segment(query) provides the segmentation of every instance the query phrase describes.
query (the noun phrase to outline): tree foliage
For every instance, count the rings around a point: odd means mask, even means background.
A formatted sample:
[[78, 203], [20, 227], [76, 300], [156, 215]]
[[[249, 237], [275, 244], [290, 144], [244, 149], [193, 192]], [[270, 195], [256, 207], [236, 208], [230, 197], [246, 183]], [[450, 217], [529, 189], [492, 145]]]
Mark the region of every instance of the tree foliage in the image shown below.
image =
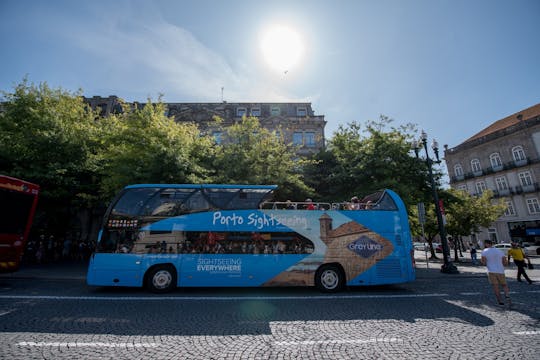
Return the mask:
[[127, 106], [123, 106], [124, 111], [100, 120], [102, 132], [103, 151], [96, 157], [97, 169], [101, 176], [100, 190], [104, 197], [110, 197], [125, 185], [136, 183], [199, 183], [209, 181], [210, 172], [207, 167], [213, 155], [212, 141], [208, 138], [201, 136], [196, 126], [192, 124], [180, 124], [165, 115], [165, 105], [160, 102], [153, 104], [150, 100], [141, 108], [131, 109]]
[[[81, 209], [101, 207], [109, 202], [113, 195], [126, 185], [134, 183], [215, 183], [238, 184], [275, 184], [279, 186], [277, 200], [291, 199], [298, 201], [308, 196], [323, 201], [347, 200], [354, 195], [360, 197], [384, 188], [394, 189], [408, 205], [413, 233], [420, 234], [416, 203], [425, 202], [427, 214], [424, 230], [427, 238], [433, 240], [438, 231], [426, 161], [411, 154], [410, 144], [415, 136], [415, 126], [408, 124], [397, 128], [392, 126], [392, 120], [383, 116], [377, 121], [369, 121], [362, 126], [356, 122], [338, 128], [326, 147], [311, 159], [297, 157], [297, 149], [291, 144], [283, 144], [281, 130], [270, 131], [262, 127], [257, 118], [247, 118], [223, 130], [226, 139], [218, 145], [212, 136], [201, 134], [195, 124], [178, 123], [165, 115], [165, 106], [160, 100], [153, 104], [150, 99], [144, 106], [136, 108], [123, 104], [123, 111], [103, 118], [84, 103], [81, 94], [51, 88], [45, 83], [36, 86], [25, 79], [10, 92], [3, 92], [4, 101], [0, 113], [0, 172], [37, 183], [42, 187], [40, 209], [51, 226], [67, 226], [65, 219]], [[493, 205], [488, 191], [478, 199], [456, 191], [442, 191], [440, 195], [447, 207], [448, 233], [457, 236], [468, 235], [492, 223], [502, 214], [503, 206]], [[438, 184], [441, 174], [435, 166], [435, 180]], [[220, 127], [219, 118], [214, 126]]]
[[480, 227], [488, 227], [501, 216], [502, 216], [506, 208], [504, 204], [493, 202], [493, 193], [489, 190], [485, 191], [479, 196], [472, 196], [464, 191], [459, 190], [449, 189], [448, 191], [451, 195], [453, 200], [446, 206], [447, 210], [447, 232], [455, 237], [460, 236], [467, 236], [472, 234], [478, 232]]
[[289, 198], [298, 199], [299, 196], [306, 196], [313, 192], [304, 182], [302, 176], [302, 168], [311, 161], [297, 158], [296, 149], [289, 144], [285, 144], [281, 139], [280, 131], [270, 131], [260, 126], [258, 119], [254, 117], [244, 117], [242, 121], [224, 129], [226, 134], [225, 140], [218, 148], [213, 165], [216, 181], [223, 183], [250, 184], [275, 184], [279, 186], [277, 197], [283, 200]]
[[58, 226], [70, 214], [73, 207], [87, 206], [94, 201], [97, 185], [93, 172], [92, 158], [98, 148], [95, 121], [96, 114], [86, 106], [79, 95], [59, 89], [52, 89], [45, 83], [39, 85], [29, 84], [26, 79], [17, 85], [12, 93], [2, 93], [5, 100], [0, 118], [0, 172], [39, 184], [42, 190], [40, 204], [40, 209], [48, 214], [52, 226]]
[[425, 165], [411, 156], [411, 142], [414, 136], [414, 126], [410, 124], [396, 128], [391, 126], [392, 120], [382, 115], [378, 122], [368, 121], [363, 132], [359, 123], [354, 122], [346, 126], [340, 126], [334, 136], [330, 139], [327, 151], [321, 153], [317, 155], [318, 164], [310, 168], [309, 181], [318, 186], [317, 190], [325, 197], [348, 199], [353, 195], [362, 196], [384, 188], [391, 188], [400, 194], [406, 203], [410, 204], [423, 198], [426, 192], [427, 178]]

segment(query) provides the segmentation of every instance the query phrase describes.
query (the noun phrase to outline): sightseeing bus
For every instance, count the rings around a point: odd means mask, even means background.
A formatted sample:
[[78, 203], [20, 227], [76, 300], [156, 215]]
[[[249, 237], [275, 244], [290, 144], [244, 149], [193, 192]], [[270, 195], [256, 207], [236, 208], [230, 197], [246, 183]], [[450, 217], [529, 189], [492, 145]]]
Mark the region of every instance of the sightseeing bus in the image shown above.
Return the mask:
[[271, 202], [276, 185], [141, 184], [126, 186], [114, 199], [106, 212], [102, 228], [99, 232], [95, 251], [91, 256], [87, 276], [87, 285], [145, 287], [154, 292], [166, 292], [178, 287], [214, 287], [315, 286], [324, 292], [334, 292], [349, 286], [404, 283], [415, 279], [413, 251], [406, 209], [400, 197], [392, 190], [384, 190], [368, 196], [351, 211], [347, 203]]
[[22, 180], [2, 175], [0, 175], [0, 272], [11, 272], [16, 271], [19, 267], [21, 259], [30, 231], [37, 205], [39, 192], [39, 186]]

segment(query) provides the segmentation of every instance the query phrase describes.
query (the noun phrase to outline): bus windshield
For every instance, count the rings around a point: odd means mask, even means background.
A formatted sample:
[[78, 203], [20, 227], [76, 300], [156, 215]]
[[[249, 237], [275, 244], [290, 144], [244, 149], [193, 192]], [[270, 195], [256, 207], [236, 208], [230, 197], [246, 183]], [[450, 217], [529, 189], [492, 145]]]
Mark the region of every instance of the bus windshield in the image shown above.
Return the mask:
[[20, 264], [20, 260], [29, 235], [30, 229], [37, 204], [39, 190], [39, 186], [22, 180], [2, 175], [0, 177], [0, 272], [9, 272], [17, 270]]
[[202, 185], [141, 184], [128, 186], [115, 198], [107, 210], [97, 243], [96, 251], [91, 257], [87, 279], [89, 285], [144, 286], [155, 292], [169, 291], [176, 286], [285, 286], [314, 285], [323, 291], [336, 291], [347, 285], [367, 285], [405, 282], [414, 279], [412, 242], [405, 205], [396, 193], [390, 190], [383, 190], [365, 197], [355, 202], [272, 201], [275, 185]]
[[112, 209], [111, 215], [123, 217], [127, 216], [136, 217], [167, 217], [216, 209], [226, 210], [233, 209], [248, 209], [257, 208], [261, 202], [270, 197], [275, 187], [250, 188], [225, 186], [216, 188], [206, 187], [169, 186], [151, 187], [142, 187], [135, 186], [126, 188]]

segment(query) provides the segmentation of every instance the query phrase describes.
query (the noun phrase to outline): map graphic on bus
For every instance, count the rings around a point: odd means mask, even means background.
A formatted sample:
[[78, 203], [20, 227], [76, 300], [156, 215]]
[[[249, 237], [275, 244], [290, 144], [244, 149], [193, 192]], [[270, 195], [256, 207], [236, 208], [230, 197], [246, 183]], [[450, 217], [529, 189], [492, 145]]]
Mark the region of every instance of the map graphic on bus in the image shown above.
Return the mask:
[[415, 280], [410, 231], [405, 206], [397, 194], [390, 190], [384, 190], [368, 196], [352, 211], [349, 203], [272, 202], [272, 195], [277, 187], [273, 185], [246, 185], [142, 184], [128, 186], [117, 196], [108, 209], [98, 239], [96, 251], [91, 257], [87, 278], [88, 285], [98, 286], [145, 286], [155, 292], [167, 292], [177, 287], [244, 286], [316, 286], [322, 291], [329, 292], [338, 291], [348, 286], [400, 283]]

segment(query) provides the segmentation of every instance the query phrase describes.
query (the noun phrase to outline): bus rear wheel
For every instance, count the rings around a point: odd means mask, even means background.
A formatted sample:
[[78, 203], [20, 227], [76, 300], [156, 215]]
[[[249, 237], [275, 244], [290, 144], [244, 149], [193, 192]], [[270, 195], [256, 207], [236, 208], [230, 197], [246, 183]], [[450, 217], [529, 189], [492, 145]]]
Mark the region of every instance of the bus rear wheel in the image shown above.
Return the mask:
[[171, 266], [158, 266], [151, 269], [148, 273], [146, 279], [146, 285], [149, 290], [155, 293], [165, 293], [173, 290], [176, 286], [177, 279], [177, 275], [175, 269]]
[[316, 273], [315, 283], [318, 289], [323, 292], [337, 292], [343, 289], [344, 281], [344, 276], [341, 270], [338, 266], [334, 265], [325, 265], [320, 268]]

